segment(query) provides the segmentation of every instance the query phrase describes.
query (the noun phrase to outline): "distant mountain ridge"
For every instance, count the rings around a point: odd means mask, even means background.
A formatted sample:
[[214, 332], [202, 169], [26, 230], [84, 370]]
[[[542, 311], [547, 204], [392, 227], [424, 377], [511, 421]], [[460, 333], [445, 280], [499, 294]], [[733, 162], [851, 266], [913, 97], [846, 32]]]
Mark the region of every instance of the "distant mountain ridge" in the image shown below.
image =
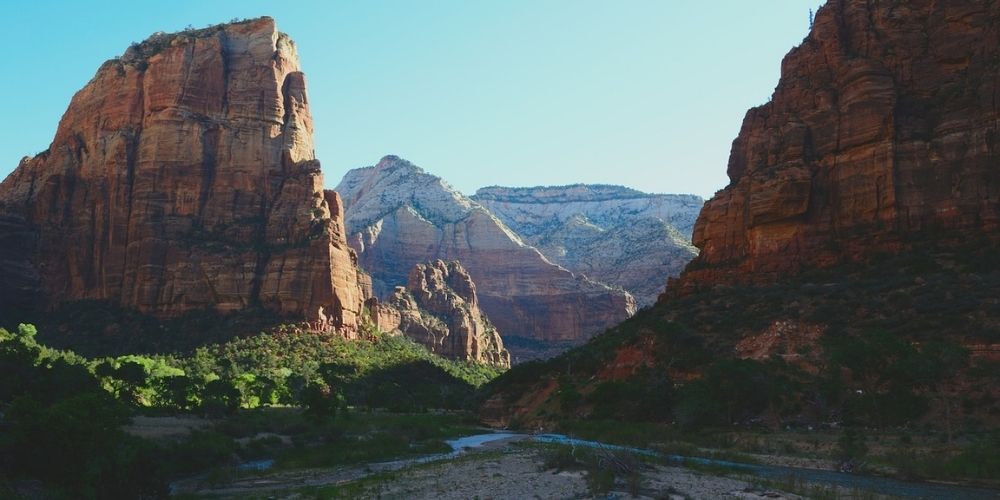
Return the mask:
[[489, 200], [498, 199], [527, 203], [535, 202], [540, 203], [546, 203], [554, 201], [601, 201], [626, 198], [651, 198], [661, 196], [701, 198], [694, 195], [664, 195], [647, 193], [621, 185], [576, 183], [565, 185], [543, 185], [528, 187], [510, 187], [497, 185], [487, 186], [479, 189], [472, 198]]
[[481, 307], [504, 335], [550, 342], [583, 341], [635, 313], [635, 302], [630, 294], [574, 273], [550, 261], [481, 204], [463, 195], [441, 179], [396, 156], [386, 156], [374, 166], [350, 170], [336, 188], [344, 200], [348, 242], [357, 253], [360, 265], [370, 273], [376, 294], [384, 298], [396, 287], [406, 284], [408, 274], [414, 265], [438, 259], [459, 261], [476, 283]]
[[527, 188], [512, 188], [493, 186], [478, 190], [472, 199], [478, 201], [550, 259], [572, 271], [627, 290], [635, 296], [639, 305], [651, 305], [664, 288], [664, 279], [678, 276], [686, 264], [697, 255], [697, 250], [691, 243], [691, 232], [704, 200], [696, 195], [650, 194], [622, 186], [575, 184], [563, 186], [543, 186]]
[[[480, 189], [470, 198], [494, 210], [497, 216], [523, 234], [537, 234], [541, 225], [537, 222], [548, 216], [557, 216], [561, 221], [580, 213], [591, 220], [606, 224], [642, 217], [658, 217], [670, 223], [689, 238], [704, 200], [700, 196], [688, 194], [661, 194], [647, 193], [623, 186], [600, 184], [573, 184], [560, 186], [514, 187], [491, 186]], [[519, 205], [541, 205], [560, 204], [559, 210], [539, 211], [537, 207], [526, 207], [519, 210], [508, 208], [499, 211], [494, 208]], [[519, 220], [514, 215], [522, 211], [527, 219]]]

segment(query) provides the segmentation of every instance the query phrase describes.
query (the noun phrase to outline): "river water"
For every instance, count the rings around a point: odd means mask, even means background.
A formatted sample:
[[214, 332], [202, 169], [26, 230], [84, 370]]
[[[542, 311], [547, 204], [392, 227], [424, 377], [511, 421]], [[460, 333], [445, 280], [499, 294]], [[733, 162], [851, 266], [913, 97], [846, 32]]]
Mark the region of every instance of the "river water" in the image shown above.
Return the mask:
[[534, 441], [616, 451], [626, 451], [642, 455], [657, 457], [679, 465], [686, 463], [721, 466], [742, 471], [761, 478], [781, 481], [790, 478], [796, 478], [804, 482], [841, 487], [850, 490], [858, 489], [871, 492], [905, 498], [944, 500], [1000, 500], [1000, 491], [990, 489], [935, 483], [905, 481], [883, 477], [849, 474], [826, 470], [767, 465], [751, 464], [711, 459], [664, 454], [648, 449], [628, 447], [572, 438], [558, 434], [541, 434], [529, 437]]
[[[769, 480], [783, 481], [793, 477], [801, 482], [844, 488], [850, 492], [855, 489], [903, 498], [938, 500], [1000, 500], [1000, 490], [937, 483], [904, 481], [890, 478], [842, 473], [834, 471], [771, 465], [751, 464], [722, 460], [666, 454], [648, 449], [616, 445], [574, 438], [559, 434], [540, 434], [534, 435], [505, 432], [492, 432], [461, 437], [446, 442], [453, 450], [449, 452], [374, 464], [370, 464], [370, 471], [375, 472], [400, 469], [416, 464], [433, 462], [458, 456], [465, 452], [496, 442], [506, 440], [523, 440], [621, 452], [628, 452], [661, 459], [676, 465], [691, 463], [724, 467]], [[242, 469], [265, 470], [273, 466], [274, 460], [262, 460], [243, 464]]]

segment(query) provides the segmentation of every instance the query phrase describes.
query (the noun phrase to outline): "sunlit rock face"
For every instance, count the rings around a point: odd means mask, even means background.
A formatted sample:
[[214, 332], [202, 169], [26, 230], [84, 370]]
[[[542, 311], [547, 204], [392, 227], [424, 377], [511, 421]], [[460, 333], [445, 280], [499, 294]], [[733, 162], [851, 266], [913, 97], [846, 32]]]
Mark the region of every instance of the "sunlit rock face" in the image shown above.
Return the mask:
[[467, 272], [458, 261], [446, 262], [439, 260], [424, 264], [417, 264], [410, 272], [407, 286], [398, 286], [383, 304], [373, 298], [368, 303], [377, 326], [383, 331], [398, 331], [422, 344], [434, 353], [451, 358], [505, 367], [509, 367], [511, 362], [510, 355], [504, 347], [501, 335], [480, 309], [475, 285]]
[[804, 270], [852, 259], [864, 259], [876, 252], [892, 253], [911, 246], [996, 236], [1000, 218], [1000, 171], [996, 154], [1000, 148], [995, 97], [1000, 46], [1000, 5], [981, 2], [937, 2], [919, 0], [904, 2], [832, 1], [818, 11], [811, 34], [783, 59], [782, 76], [770, 102], [749, 111], [733, 144], [728, 169], [730, 184], [707, 203], [694, 229], [693, 242], [701, 252], [672, 290], [688, 291], [722, 283], [769, 282]]
[[439, 178], [398, 157], [387, 156], [374, 166], [349, 171], [336, 189], [345, 199], [348, 243], [357, 251], [362, 267], [371, 274], [375, 293], [384, 299], [397, 286], [406, 285], [409, 271], [417, 264], [436, 260], [459, 261], [477, 285], [480, 306], [504, 335], [547, 341], [576, 341], [585, 339], [625, 319], [635, 312], [635, 302], [630, 294], [574, 273], [549, 261], [480, 204], [464, 196]]
[[158, 316], [173, 316], [195, 309], [234, 311], [256, 305], [311, 322], [319, 328], [354, 330], [363, 300], [357, 269], [344, 235], [342, 206], [337, 195], [324, 192], [320, 166], [313, 153], [313, 127], [305, 85], [294, 43], [268, 17], [174, 34], [156, 34], [102, 65], [90, 82], [74, 96], [47, 151], [25, 159], [0, 186], [1, 209], [37, 233], [30, 254], [47, 305], [82, 299], [108, 300]]
[[690, 241], [693, 225], [704, 202], [700, 197], [689, 195], [649, 194], [620, 186], [577, 184], [579, 185], [523, 188], [489, 187], [480, 189], [472, 198], [487, 208], [518, 234], [552, 261], [576, 273], [580, 273], [598, 281], [623, 288], [634, 296], [639, 306], [652, 305], [661, 292], [667, 279], [678, 275], [698, 253]]

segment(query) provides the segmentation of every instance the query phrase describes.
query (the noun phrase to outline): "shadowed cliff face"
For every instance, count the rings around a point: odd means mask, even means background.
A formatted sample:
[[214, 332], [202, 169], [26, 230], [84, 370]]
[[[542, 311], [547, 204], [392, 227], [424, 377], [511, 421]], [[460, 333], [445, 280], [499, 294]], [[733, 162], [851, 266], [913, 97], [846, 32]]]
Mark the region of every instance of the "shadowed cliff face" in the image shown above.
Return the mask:
[[733, 145], [728, 170], [731, 183], [706, 204], [694, 229], [693, 241], [701, 253], [671, 288], [682, 293], [714, 284], [771, 282], [801, 271], [842, 261], [864, 259], [875, 252], [892, 253], [926, 242], [940, 244], [996, 234], [1000, 215], [1000, 171], [998, 167], [997, 94], [1000, 63], [1000, 6], [984, 2], [874, 2], [833, 0], [818, 11], [812, 33], [783, 59], [781, 79], [769, 103], [750, 110]]
[[48, 151], [24, 160], [0, 187], [2, 211], [22, 218], [38, 235], [32, 258], [48, 305], [83, 299], [108, 300], [165, 318], [196, 309], [235, 311], [254, 305], [313, 322], [318, 327], [354, 330], [363, 299], [354, 259], [345, 242], [341, 204], [336, 194], [324, 194], [319, 162], [313, 156], [312, 127], [304, 81], [293, 41], [278, 31], [270, 17], [170, 35], [158, 34], [128, 49], [123, 57], [104, 63], [90, 82], [73, 97]]
[[476, 283], [481, 307], [506, 337], [515, 336], [544, 341], [581, 341], [625, 319], [635, 312], [635, 302], [630, 294], [575, 274], [549, 261], [482, 206], [459, 193], [440, 179], [397, 157], [387, 156], [374, 166], [349, 171], [336, 189], [343, 194], [347, 208], [346, 225], [350, 235], [348, 241], [357, 252], [362, 266], [371, 273], [375, 291], [384, 298], [396, 286], [404, 285], [414, 265], [438, 259], [459, 261]]

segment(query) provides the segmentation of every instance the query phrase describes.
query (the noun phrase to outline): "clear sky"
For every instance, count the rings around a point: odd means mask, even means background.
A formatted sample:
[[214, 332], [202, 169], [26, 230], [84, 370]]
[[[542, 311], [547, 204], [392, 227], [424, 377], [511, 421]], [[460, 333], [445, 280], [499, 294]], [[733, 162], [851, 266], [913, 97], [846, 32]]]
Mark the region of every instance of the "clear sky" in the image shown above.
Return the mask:
[[210, 1], [206, 0], [134, 1], [38, 1], [4, 3], [0, 24], [7, 37], [0, 97], [0, 176], [6, 176], [22, 157], [46, 149], [72, 95], [93, 76], [100, 64], [156, 31], [178, 31], [189, 25], [200, 27], [240, 18], [270, 15], [298, 44], [316, 127], [316, 146], [330, 188], [347, 169], [374, 164], [384, 154], [397, 154], [442, 177], [468, 195], [485, 185], [533, 186], [583, 182], [621, 184], [650, 192], [710, 194], [727, 184], [725, 172], [729, 150], [747, 108], [767, 101], [779, 77], [781, 57], [807, 35], [809, 10], [821, 0], [494, 0]]

